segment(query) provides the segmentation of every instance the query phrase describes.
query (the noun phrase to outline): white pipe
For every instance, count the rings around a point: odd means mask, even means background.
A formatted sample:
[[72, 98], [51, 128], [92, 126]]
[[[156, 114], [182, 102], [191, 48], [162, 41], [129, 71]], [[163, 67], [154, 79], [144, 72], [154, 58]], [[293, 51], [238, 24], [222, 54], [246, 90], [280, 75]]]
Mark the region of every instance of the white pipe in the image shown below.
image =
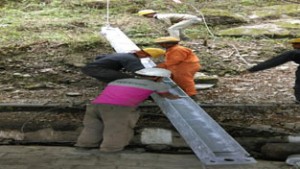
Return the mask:
[[106, 16], [106, 26], [110, 27], [108, 26], [110, 26], [109, 19], [109, 12], [110, 0], [107, 0], [107, 8], [106, 13], [107, 11]]

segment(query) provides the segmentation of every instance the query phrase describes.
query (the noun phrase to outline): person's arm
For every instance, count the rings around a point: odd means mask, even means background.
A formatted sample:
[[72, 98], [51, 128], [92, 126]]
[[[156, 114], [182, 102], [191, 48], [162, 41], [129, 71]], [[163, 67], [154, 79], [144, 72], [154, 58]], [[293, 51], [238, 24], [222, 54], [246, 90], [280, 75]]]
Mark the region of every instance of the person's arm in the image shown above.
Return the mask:
[[275, 67], [279, 65], [283, 64], [289, 61], [293, 60], [294, 55], [294, 51], [289, 51], [285, 52], [275, 57], [258, 64], [258, 65], [252, 67], [248, 69], [246, 69], [250, 72], [254, 72], [264, 70]]
[[169, 14], [156, 14], [154, 17], [154, 18], [163, 22], [168, 25], [172, 25], [171, 18], [170, 16], [169, 18]]
[[97, 55], [95, 58], [95, 60], [98, 60], [103, 58], [107, 56], [105, 55]]

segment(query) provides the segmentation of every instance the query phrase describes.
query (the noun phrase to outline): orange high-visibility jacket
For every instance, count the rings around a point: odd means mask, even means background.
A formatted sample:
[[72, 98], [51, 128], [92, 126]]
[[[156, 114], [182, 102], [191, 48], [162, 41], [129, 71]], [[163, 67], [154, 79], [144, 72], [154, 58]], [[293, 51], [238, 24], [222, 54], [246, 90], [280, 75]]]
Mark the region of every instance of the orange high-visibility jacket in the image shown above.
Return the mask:
[[200, 70], [201, 65], [200, 67], [199, 59], [192, 51], [191, 49], [178, 45], [176, 45], [166, 50], [165, 58], [164, 62], [157, 65], [157, 67], [169, 69], [172, 73], [172, 78], [175, 83], [179, 86], [190, 96], [196, 95], [197, 93], [196, 89], [195, 88], [194, 76], [196, 72]]

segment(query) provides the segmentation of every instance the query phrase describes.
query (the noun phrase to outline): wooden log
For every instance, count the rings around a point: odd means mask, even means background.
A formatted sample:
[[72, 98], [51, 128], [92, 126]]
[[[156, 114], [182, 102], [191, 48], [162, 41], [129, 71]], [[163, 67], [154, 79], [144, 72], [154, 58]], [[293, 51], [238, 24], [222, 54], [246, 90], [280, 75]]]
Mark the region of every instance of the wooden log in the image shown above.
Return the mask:
[[300, 154], [300, 143], [268, 143], [263, 146], [262, 145], [261, 151], [263, 155], [264, 158], [270, 160], [278, 160], [282, 161], [286, 160], [286, 158], [290, 155], [296, 154]]

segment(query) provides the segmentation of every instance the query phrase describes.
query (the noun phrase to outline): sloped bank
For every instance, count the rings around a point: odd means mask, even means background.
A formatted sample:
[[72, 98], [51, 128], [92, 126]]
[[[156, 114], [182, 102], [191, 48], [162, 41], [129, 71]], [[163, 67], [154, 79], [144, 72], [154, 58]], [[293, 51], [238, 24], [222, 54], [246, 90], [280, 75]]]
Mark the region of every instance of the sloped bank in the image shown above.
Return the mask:
[[[270, 159], [275, 160], [284, 160], [288, 155], [300, 153], [298, 149], [290, 147], [300, 146], [299, 140], [300, 118], [298, 113], [299, 105], [292, 104], [286, 105], [277, 105], [273, 104], [263, 105], [249, 105], [236, 104], [232, 105], [201, 105], [208, 113], [212, 117], [252, 155], [256, 158]], [[28, 106], [1, 106], [0, 129], [0, 138], [1, 144], [36, 144], [59, 145], [67, 145], [72, 146], [75, 142], [82, 128], [82, 121], [84, 113], [84, 107], [67, 107], [60, 104], [53, 104], [43, 108], [41, 105]], [[160, 109], [156, 105], [152, 104], [145, 104], [141, 106], [142, 114], [140, 119], [135, 129], [135, 137], [129, 147], [142, 147], [150, 151], [181, 153], [192, 153], [188, 146], [165, 116], [161, 113]], [[268, 148], [273, 145], [275, 145], [273, 149]]]

